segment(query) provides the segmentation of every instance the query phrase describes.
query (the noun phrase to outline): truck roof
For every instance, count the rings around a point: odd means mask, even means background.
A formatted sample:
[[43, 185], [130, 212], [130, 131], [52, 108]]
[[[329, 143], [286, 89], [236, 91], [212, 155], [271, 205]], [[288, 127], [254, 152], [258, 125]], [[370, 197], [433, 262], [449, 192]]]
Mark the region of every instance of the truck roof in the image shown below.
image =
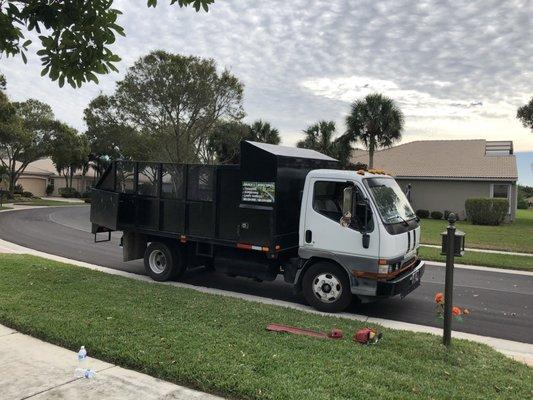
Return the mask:
[[286, 157], [304, 158], [311, 159], [333, 161], [337, 161], [337, 160], [324, 154], [317, 152], [317, 151], [308, 149], [293, 147], [276, 145], [265, 143], [250, 141], [246, 141], [246, 142], [267, 152], [277, 156]]
[[348, 170], [326, 169], [317, 169], [309, 172], [308, 176], [315, 178], [337, 178], [353, 180], [360, 181], [364, 178], [370, 178], [375, 177], [388, 178], [392, 179], [392, 177], [386, 174], [382, 173], [376, 173], [362, 170], [358, 171], [354, 170]]

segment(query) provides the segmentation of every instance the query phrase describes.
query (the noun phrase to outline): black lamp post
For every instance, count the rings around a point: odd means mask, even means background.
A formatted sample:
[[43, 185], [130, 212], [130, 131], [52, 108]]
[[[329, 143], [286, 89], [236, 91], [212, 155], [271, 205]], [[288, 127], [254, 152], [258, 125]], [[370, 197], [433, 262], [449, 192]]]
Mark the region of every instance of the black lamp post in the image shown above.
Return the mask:
[[460, 231], [456, 231], [455, 223], [457, 219], [454, 213], [450, 213], [448, 220], [449, 224], [446, 231], [441, 233], [442, 239], [442, 247], [441, 254], [446, 256], [445, 288], [444, 299], [444, 319], [443, 344], [447, 346], [451, 345], [452, 316], [453, 298], [453, 283], [454, 261], [455, 256], [461, 257], [464, 253], [465, 232]]

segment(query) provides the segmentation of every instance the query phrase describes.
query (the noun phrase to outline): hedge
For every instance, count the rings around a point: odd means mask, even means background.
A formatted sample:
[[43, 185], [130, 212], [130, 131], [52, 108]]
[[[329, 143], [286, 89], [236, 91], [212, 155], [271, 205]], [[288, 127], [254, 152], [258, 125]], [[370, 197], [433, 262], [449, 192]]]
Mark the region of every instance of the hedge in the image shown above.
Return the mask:
[[431, 213], [431, 217], [432, 219], [441, 220], [443, 216], [443, 213], [439, 211], [432, 211]]
[[509, 203], [507, 199], [489, 198], [471, 198], [466, 200], [465, 205], [467, 219], [476, 225], [498, 225], [503, 221], [509, 210]]
[[416, 211], [416, 214], [420, 219], [424, 219], [429, 218], [430, 214], [430, 212], [428, 210], [420, 209]]
[[521, 197], [519, 197], [517, 203], [517, 208], [520, 209], [528, 209], [528, 204], [525, 198]]
[[80, 197], [80, 193], [75, 189], [70, 187], [63, 187], [65, 188], [61, 188], [58, 190], [61, 197], [68, 198], [78, 198]]

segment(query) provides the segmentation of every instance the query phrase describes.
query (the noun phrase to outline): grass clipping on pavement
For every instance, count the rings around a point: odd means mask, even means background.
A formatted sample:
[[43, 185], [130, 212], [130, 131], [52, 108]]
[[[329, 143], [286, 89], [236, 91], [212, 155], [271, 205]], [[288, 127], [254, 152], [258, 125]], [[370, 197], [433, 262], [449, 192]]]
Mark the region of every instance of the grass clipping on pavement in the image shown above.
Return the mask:
[[[165, 285], [142, 282], [29, 256], [4, 254], [0, 258], [0, 322], [20, 331], [74, 350], [84, 344], [91, 356], [183, 385], [233, 398], [256, 399], [451, 399], [482, 398], [521, 399], [530, 398], [533, 390], [533, 370], [500, 354], [484, 345], [456, 339], [450, 351], [445, 350], [438, 336], [381, 328], [384, 338], [378, 345], [364, 346], [351, 341], [352, 333], [365, 324], [330, 316], [323, 316]], [[266, 325], [272, 322], [294, 325], [324, 332], [336, 326], [344, 331], [346, 338], [338, 341], [317, 339], [265, 331]]]

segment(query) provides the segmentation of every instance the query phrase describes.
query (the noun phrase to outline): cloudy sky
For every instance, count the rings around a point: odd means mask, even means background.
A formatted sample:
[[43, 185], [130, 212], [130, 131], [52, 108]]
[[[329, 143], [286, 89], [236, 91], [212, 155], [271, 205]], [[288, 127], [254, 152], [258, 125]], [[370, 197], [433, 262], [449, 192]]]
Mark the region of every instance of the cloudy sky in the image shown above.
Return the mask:
[[46, 78], [40, 78], [38, 57], [31, 53], [27, 67], [18, 59], [0, 59], [0, 69], [8, 78], [8, 95], [17, 100], [34, 97], [44, 100], [53, 106], [57, 117], [83, 130], [82, 111], [90, 99], [102, 92], [111, 94], [115, 83], [138, 57], [156, 49], [214, 58], [220, 66], [228, 68], [244, 82], [247, 120], [266, 119], [279, 129], [285, 144], [294, 144], [301, 136], [302, 129], [320, 119], [335, 120], [340, 134], [344, 129], [344, 119], [351, 101], [374, 91], [382, 92], [397, 100], [407, 116], [404, 140], [485, 138], [490, 140], [513, 139], [516, 151], [533, 151], [533, 135], [515, 119], [516, 109], [533, 95], [533, 0], [430, 1], [278, 0], [216, 0], [207, 14], [168, 5], [169, 0], [160, 0], [157, 8], [148, 9], [144, 0], [122, 0], [115, 3], [124, 13], [120, 20], [128, 37], [118, 39], [114, 49], [123, 58], [119, 73], [103, 77], [99, 86], [91, 83], [78, 90], [67, 88], [60, 89]]

